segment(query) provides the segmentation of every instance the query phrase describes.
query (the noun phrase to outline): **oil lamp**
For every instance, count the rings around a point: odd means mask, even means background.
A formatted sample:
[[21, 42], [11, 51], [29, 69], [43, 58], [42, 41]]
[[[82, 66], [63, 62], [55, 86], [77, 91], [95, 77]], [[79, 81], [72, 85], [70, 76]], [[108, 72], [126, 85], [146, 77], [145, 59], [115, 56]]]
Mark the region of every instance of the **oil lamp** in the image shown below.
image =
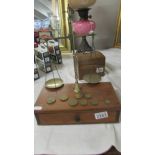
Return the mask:
[[89, 20], [90, 17], [91, 19], [91, 15], [88, 15], [89, 13], [90, 8], [82, 8], [84, 9], [79, 9], [77, 10], [80, 17], [80, 20], [78, 21], [74, 21], [72, 25], [73, 27], [73, 31], [74, 31], [76, 35], [82, 37], [82, 40], [78, 50], [78, 52], [94, 51], [93, 50], [93, 48], [88, 44], [87, 39], [86, 40], [87, 35], [93, 34], [94, 30], [95, 30], [96, 26], [95, 22], [93, 20]]

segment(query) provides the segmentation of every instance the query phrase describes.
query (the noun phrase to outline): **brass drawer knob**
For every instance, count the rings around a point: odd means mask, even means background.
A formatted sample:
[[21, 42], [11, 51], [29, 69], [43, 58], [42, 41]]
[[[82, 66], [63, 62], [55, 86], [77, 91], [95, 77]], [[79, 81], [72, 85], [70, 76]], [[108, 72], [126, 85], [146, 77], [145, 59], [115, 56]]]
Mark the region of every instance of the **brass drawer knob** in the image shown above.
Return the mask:
[[75, 121], [78, 122], [80, 122], [80, 116], [78, 115], [75, 116]]

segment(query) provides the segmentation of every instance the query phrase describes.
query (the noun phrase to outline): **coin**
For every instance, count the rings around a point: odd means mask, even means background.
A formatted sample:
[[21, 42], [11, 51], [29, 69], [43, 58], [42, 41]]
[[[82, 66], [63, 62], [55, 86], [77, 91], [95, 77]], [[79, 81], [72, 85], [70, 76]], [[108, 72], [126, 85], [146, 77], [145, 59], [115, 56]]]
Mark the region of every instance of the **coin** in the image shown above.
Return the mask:
[[81, 100], [78, 101], [81, 106], [86, 106], [88, 104], [87, 100], [83, 100], [85, 99]]
[[83, 97], [83, 94], [81, 93], [76, 93], [75, 97], [77, 98], [75, 99], [79, 99]]
[[50, 97], [47, 99], [47, 103], [50, 104], [54, 104], [56, 101], [56, 99], [52, 97]]
[[112, 102], [108, 99], [105, 99], [104, 102], [106, 104], [110, 104]]
[[76, 106], [78, 103], [77, 99], [71, 98], [68, 100], [68, 104], [71, 106]]
[[62, 101], [67, 101], [69, 97], [67, 95], [63, 95], [58, 98]]
[[92, 97], [91, 94], [87, 93], [86, 95], [85, 93], [85, 98], [90, 99]]
[[92, 100], [94, 101], [90, 101], [90, 104], [96, 106], [94, 105], [98, 105], [98, 101], [96, 100]]

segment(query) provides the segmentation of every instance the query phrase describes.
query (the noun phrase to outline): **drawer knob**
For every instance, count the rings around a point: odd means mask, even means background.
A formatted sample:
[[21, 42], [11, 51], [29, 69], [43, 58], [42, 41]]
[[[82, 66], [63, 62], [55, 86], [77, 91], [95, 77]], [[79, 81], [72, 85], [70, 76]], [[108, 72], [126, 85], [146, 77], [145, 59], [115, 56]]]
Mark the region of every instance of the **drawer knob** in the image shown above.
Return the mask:
[[80, 122], [80, 116], [78, 115], [75, 116], [75, 121], [78, 122]]

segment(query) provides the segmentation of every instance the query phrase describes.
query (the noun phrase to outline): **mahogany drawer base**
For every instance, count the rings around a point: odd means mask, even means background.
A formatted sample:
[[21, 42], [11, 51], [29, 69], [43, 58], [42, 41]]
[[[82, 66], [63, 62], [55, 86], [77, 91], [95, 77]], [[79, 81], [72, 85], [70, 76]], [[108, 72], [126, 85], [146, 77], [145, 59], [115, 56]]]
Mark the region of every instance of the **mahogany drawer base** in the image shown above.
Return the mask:
[[[85, 106], [78, 105], [74, 107], [69, 106], [67, 102], [68, 101], [64, 102], [60, 101], [59, 96], [63, 94], [68, 94], [69, 97], [73, 98], [75, 95], [74, 91], [73, 93], [74, 84], [66, 84], [61, 88], [56, 90], [51, 90], [44, 88], [43, 89], [40, 94], [36, 102], [34, 111], [35, 115], [38, 125], [61, 125], [76, 124], [107, 123], [115, 123], [119, 122], [120, 109], [120, 105], [111, 83], [106, 82], [108, 83], [102, 83], [95, 85], [81, 84], [81, 88], [83, 92], [88, 92], [92, 94], [93, 96], [91, 100], [98, 99], [98, 105], [94, 106], [89, 104]], [[56, 102], [54, 104], [50, 105], [47, 104], [47, 99], [49, 96], [54, 97], [56, 98]], [[111, 102], [108, 104], [104, 104], [104, 99], [109, 99]], [[36, 107], [38, 108], [40, 109], [36, 109]]]

